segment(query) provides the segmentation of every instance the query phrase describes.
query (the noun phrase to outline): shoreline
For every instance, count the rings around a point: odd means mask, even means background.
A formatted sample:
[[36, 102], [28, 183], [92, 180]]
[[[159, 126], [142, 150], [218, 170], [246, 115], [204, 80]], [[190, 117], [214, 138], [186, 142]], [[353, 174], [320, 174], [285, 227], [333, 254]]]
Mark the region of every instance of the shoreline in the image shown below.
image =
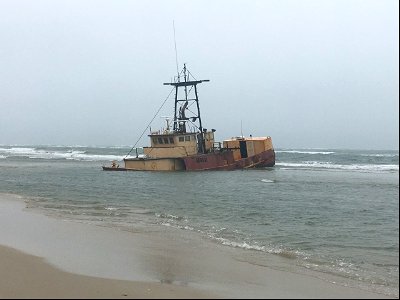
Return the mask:
[[52, 218], [27, 209], [22, 197], [16, 195], [0, 193], [0, 264], [8, 266], [1, 271], [0, 276], [5, 279], [0, 287], [0, 298], [40, 297], [45, 298], [173, 298], [372, 298], [391, 298], [384, 295], [330, 283], [314, 277], [255, 265], [240, 260], [234, 250], [203, 241], [184, 232], [166, 229], [156, 230], [152, 228], [140, 229], [130, 232], [99, 226]]

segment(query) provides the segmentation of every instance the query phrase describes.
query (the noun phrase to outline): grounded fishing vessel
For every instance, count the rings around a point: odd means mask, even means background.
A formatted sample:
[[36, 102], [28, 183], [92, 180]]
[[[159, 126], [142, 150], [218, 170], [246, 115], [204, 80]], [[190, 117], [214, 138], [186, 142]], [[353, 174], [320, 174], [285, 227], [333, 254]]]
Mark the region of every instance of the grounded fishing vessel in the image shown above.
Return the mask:
[[[175, 106], [172, 130], [170, 124], [170, 119], [166, 119], [166, 129], [150, 132], [149, 136], [151, 143], [151, 147], [143, 147], [143, 155], [124, 158], [124, 168], [120, 167], [114, 162], [111, 167], [103, 166], [103, 170], [110, 171], [176, 171], [185, 170], [189, 171], [200, 170], [228, 170], [258, 167], [271, 167], [275, 165], [275, 154], [271, 137], [236, 137], [215, 143], [214, 136], [215, 129], [208, 130], [203, 127], [200, 112], [197, 85], [210, 80], [190, 80], [191, 74], [184, 65], [182, 72], [178, 75], [176, 82], [163, 84], [173, 86], [175, 90]], [[180, 81], [181, 76], [184, 80]]]

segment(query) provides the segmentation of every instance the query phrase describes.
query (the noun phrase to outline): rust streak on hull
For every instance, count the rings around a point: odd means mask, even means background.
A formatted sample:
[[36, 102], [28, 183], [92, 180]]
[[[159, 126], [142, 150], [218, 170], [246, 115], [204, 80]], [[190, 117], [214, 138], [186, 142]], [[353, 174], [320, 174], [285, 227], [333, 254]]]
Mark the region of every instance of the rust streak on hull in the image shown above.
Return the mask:
[[212, 153], [208, 154], [191, 156], [183, 158], [185, 162], [186, 170], [230, 170], [250, 168], [263, 167], [271, 167], [275, 165], [275, 154], [273, 150], [268, 150], [250, 157], [241, 159], [234, 161], [232, 152]]

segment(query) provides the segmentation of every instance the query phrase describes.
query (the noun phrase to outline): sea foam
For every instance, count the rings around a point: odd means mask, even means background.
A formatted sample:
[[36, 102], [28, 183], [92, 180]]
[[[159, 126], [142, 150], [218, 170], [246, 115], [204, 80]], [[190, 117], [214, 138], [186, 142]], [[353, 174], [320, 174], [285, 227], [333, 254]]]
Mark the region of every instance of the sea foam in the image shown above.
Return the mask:
[[90, 154], [83, 150], [76, 150], [72, 149], [64, 150], [48, 150], [26, 147], [14, 147], [10, 148], [0, 148], [0, 154], [2, 158], [17, 157], [24, 157], [32, 159], [64, 159], [68, 160], [89, 161], [101, 161], [122, 160], [123, 156], [114, 155], [106, 154]]
[[309, 154], [313, 155], [315, 154], [319, 154], [326, 155], [333, 154], [336, 152], [330, 151], [309, 151], [291, 150], [275, 150], [276, 153], [287, 153], [304, 154]]
[[305, 161], [300, 163], [280, 162], [276, 163], [276, 166], [283, 167], [293, 168], [310, 169], [324, 169], [356, 171], [371, 172], [399, 171], [399, 165], [391, 164], [347, 164], [349, 165], [341, 164], [336, 164], [331, 162], [309, 161]]

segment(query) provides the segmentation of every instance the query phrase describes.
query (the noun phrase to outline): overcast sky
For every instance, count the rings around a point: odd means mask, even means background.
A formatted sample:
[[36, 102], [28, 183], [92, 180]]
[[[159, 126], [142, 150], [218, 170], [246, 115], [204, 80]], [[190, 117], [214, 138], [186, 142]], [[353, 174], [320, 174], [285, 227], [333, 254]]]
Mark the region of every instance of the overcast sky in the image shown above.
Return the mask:
[[[397, 0], [291, 1], [218, 0], [182, 1], [163, 0], [157, 1], [85, 1], [0, 1], [0, 144], [97, 145], [133, 145], [170, 92], [170, 87], [162, 85], [176, 75], [173, 20], [175, 24], [179, 66], [185, 63], [196, 79], [211, 79], [199, 86], [199, 97], [204, 128], [216, 128], [216, 139], [221, 140], [242, 134], [247, 135], [272, 137], [275, 148], [399, 149], [399, 5]], [[172, 96], [152, 124], [153, 129], [164, 126], [161, 116], [173, 115], [173, 100]], [[146, 135], [138, 145], [149, 145]]]

